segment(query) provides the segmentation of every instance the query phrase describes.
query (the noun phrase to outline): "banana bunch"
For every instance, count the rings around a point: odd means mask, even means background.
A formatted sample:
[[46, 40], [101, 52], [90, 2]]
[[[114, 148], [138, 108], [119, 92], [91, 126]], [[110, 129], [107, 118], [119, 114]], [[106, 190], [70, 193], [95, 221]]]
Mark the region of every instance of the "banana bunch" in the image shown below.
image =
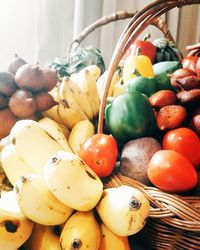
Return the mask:
[[[124, 86], [123, 81], [118, 72], [116, 71], [111, 81], [108, 92], [108, 97], [114, 97], [119, 95], [123, 93], [124, 93]], [[98, 78], [97, 83], [97, 88], [100, 100], [102, 100], [102, 96], [104, 87], [107, 74], [107, 71], [106, 71]]]
[[48, 160], [52, 155], [58, 151], [63, 150], [70, 152], [72, 151], [68, 143], [67, 137], [69, 136], [69, 131], [61, 126], [50, 118], [45, 117], [38, 122], [31, 120], [22, 120], [18, 121], [12, 129], [9, 136], [9, 142], [5, 144], [1, 152], [0, 162], [3, 170], [11, 184], [14, 186], [17, 180], [22, 176], [26, 176], [33, 173], [37, 173], [43, 176], [43, 170], [44, 166]]
[[79, 72], [74, 74], [70, 77], [64, 77], [60, 85], [55, 87], [51, 92], [54, 98], [58, 103], [57, 105], [47, 111], [44, 112], [43, 115], [52, 119], [57, 122], [62, 124], [71, 130], [79, 121], [86, 120], [92, 121], [98, 116], [99, 110], [100, 101], [97, 88], [97, 84], [96, 82], [99, 77], [101, 72], [98, 66], [94, 65], [91, 65], [86, 67]]

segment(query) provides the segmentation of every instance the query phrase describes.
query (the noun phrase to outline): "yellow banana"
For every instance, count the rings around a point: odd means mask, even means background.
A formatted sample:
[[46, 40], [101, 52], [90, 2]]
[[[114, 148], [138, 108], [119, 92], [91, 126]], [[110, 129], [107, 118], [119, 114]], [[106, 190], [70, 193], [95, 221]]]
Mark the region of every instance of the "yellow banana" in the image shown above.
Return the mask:
[[12, 250], [17, 249], [24, 244], [25, 241], [29, 238], [33, 228], [33, 222], [27, 218], [25, 216], [22, 212], [17, 203], [16, 196], [14, 191], [8, 191], [10, 192], [1, 193], [0, 204], [0, 249], [5, 250]]
[[119, 236], [115, 234], [110, 230], [102, 223], [100, 224], [101, 236], [100, 245], [99, 250], [130, 250], [130, 246], [129, 244], [128, 237], [126, 236]]
[[8, 134], [8, 136], [1, 139], [0, 142], [0, 152], [6, 145], [10, 144], [10, 137]]
[[56, 225], [64, 223], [69, 217], [72, 214], [73, 210], [62, 203], [58, 200], [56, 198], [50, 191], [46, 185], [44, 181], [43, 177], [37, 174], [32, 174], [22, 177], [17, 181], [15, 185], [15, 189], [19, 206], [23, 212], [26, 216], [28, 218], [37, 223], [44, 225]]
[[59, 126], [66, 139], [68, 140], [70, 133], [70, 131], [67, 127], [60, 123], [57, 123]]
[[35, 223], [32, 233], [28, 240], [24, 245], [24, 249], [27, 250], [61, 250], [59, 236], [57, 235], [53, 232], [53, 228], [49, 226], [42, 225]]
[[99, 226], [96, 220], [92, 211], [84, 212], [77, 211], [77, 212], [72, 215], [68, 220], [65, 225], [61, 233], [60, 239], [61, 247], [64, 250], [72, 249], [89, 250], [97, 250], [99, 249], [100, 239], [100, 231]]
[[62, 146], [63, 150], [65, 150], [69, 152], [73, 152], [72, 151], [65, 136], [62, 131], [59, 125], [53, 120], [49, 118], [45, 117], [38, 121], [39, 123], [46, 132], [53, 138]]
[[46, 117], [47, 117], [54, 120], [55, 121], [61, 124], [65, 125], [58, 113], [59, 105], [60, 104], [53, 106], [52, 108], [46, 111], [42, 112], [43, 116]]
[[[105, 71], [99, 78], [97, 81], [97, 88], [100, 100], [102, 99], [102, 97], [105, 81], [107, 73], [107, 71]], [[116, 83], [120, 80], [120, 75], [119, 77], [118, 73], [115, 72], [115, 73], [110, 84], [108, 92], [108, 96], [113, 96], [113, 89]]]
[[44, 166], [50, 157], [55, 153], [63, 149], [63, 147], [43, 129], [39, 123], [35, 121], [26, 119], [28, 120], [21, 120], [17, 121], [13, 127], [10, 132], [10, 137], [11, 141], [15, 148], [19, 156], [36, 172], [43, 175], [43, 170]]
[[89, 138], [93, 135], [94, 135], [95, 131], [94, 125], [88, 120], [82, 120], [84, 121], [79, 121], [72, 129], [70, 134], [69, 139], [68, 141], [71, 148], [74, 153], [78, 154], [80, 150], [81, 145]]
[[96, 81], [97, 81], [101, 74], [101, 69], [96, 65], [89, 65], [84, 68], [87, 70], [88, 70], [95, 80]]
[[68, 152], [61, 151], [51, 157], [47, 163], [44, 170], [44, 178], [47, 185], [49, 189], [54, 194], [56, 198], [68, 206], [76, 210], [85, 211], [90, 210], [95, 207], [99, 200], [102, 194], [103, 189], [103, 185], [99, 177], [79, 158], [76, 154]]
[[135, 188], [123, 185], [117, 188], [112, 188], [104, 189], [104, 194], [103, 192], [102, 198], [96, 207], [98, 213], [103, 223], [114, 233], [120, 236], [128, 236], [136, 233], [143, 228], [149, 213], [150, 205], [148, 199], [144, 196], [142, 192]]
[[112, 95], [113, 97], [118, 96], [124, 93], [125, 92], [124, 85], [122, 81], [122, 79], [120, 79], [113, 87], [113, 94]]
[[82, 120], [84, 120], [86, 119], [82, 117], [80, 113], [73, 109], [74, 108], [69, 107], [69, 102], [68, 102], [64, 99], [60, 101], [58, 108], [58, 113], [62, 120], [62, 122], [67, 128], [71, 130], [76, 123]]
[[60, 98], [59, 91], [58, 90], [59, 88], [57, 84], [49, 93], [51, 94], [56, 102], [59, 102]]
[[93, 118], [93, 112], [92, 108], [88, 99], [89, 99], [88, 96], [81, 92], [80, 88], [79, 87], [71, 78], [67, 77], [65, 77], [61, 83], [59, 87], [59, 94], [62, 100], [63, 99], [68, 100], [73, 98], [74, 100], [79, 106], [88, 118], [90, 120], [94, 119]]
[[95, 80], [88, 70], [84, 68], [84, 69], [75, 74], [71, 76], [72, 80], [76, 82], [80, 88], [83, 93], [87, 94], [90, 98], [91, 107], [93, 108], [93, 113], [95, 118], [98, 115], [99, 111], [100, 100], [99, 97]]
[[10, 144], [6, 146], [5, 146], [2, 151], [1, 154], [1, 161], [2, 167], [8, 179], [13, 186], [14, 186], [16, 182], [22, 175], [26, 175], [32, 173], [34, 173], [33, 169], [25, 162], [23, 158], [19, 157], [19, 156], [14, 146], [15, 145]]

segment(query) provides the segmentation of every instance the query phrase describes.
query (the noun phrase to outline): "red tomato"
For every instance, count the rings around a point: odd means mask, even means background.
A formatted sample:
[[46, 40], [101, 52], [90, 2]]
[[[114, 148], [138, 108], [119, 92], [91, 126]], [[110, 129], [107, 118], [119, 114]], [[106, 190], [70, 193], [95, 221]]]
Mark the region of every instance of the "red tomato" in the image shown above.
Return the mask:
[[172, 150], [160, 150], [155, 153], [151, 159], [148, 166], [147, 173], [149, 180], [157, 187], [165, 191], [176, 193], [180, 192], [184, 192], [193, 189], [197, 185], [198, 179], [197, 173], [195, 169], [191, 163], [183, 156], [179, 153]]
[[173, 150], [181, 154], [185, 157], [196, 167], [200, 166], [200, 140], [198, 136], [193, 130], [187, 128], [181, 127], [183, 128], [174, 129], [169, 131], [164, 135], [162, 144], [163, 148], [164, 149], [169, 150]]
[[116, 140], [111, 136], [104, 134], [99, 134], [96, 134], [91, 137], [82, 145], [80, 150], [79, 155], [90, 168], [100, 177], [105, 177], [110, 175], [114, 168], [117, 158], [118, 151], [117, 146]]

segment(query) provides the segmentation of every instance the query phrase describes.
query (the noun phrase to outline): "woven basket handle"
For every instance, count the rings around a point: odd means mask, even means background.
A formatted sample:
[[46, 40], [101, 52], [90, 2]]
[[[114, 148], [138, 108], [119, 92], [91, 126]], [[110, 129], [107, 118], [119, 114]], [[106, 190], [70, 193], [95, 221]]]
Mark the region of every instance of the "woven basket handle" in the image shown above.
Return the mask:
[[[119, 20], [123, 20], [129, 18], [131, 18], [135, 16], [137, 12], [130, 12], [122, 10], [120, 11], [116, 11], [118, 12], [105, 16], [104, 16], [88, 26], [76, 37], [70, 45], [68, 51], [69, 54], [72, 50], [76, 50], [83, 40], [91, 33], [98, 28], [108, 24]], [[162, 31], [163, 35], [171, 41], [174, 42], [174, 39], [169, 30], [167, 25], [163, 19], [159, 17], [160, 18], [155, 19], [153, 23], [151, 24], [153, 25]]]
[[168, 11], [176, 7], [181, 7], [185, 5], [200, 4], [200, 0], [156, 0], [134, 15], [128, 24], [125, 28], [116, 46], [108, 68], [108, 73], [106, 76], [103, 92], [102, 100], [101, 101], [99, 114], [98, 125], [98, 133], [102, 133], [103, 131], [104, 114], [104, 110], [108, 93], [108, 91], [112, 78], [117, 67], [120, 61], [129, 47], [135, 40], [145, 29], [147, 27], [155, 22], [155, 20]]

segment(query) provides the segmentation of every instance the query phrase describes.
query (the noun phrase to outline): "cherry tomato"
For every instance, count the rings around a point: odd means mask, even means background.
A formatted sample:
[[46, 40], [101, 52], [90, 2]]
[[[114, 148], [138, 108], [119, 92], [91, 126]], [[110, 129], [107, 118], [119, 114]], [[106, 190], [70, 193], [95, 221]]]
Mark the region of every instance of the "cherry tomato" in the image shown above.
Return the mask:
[[197, 168], [200, 164], [200, 140], [197, 134], [192, 130], [191, 129], [182, 127], [183, 128], [174, 129], [169, 131], [164, 135], [162, 145], [163, 149], [172, 150], [173, 150], [181, 154], [185, 157]]
[[79, 155], [90, 168], [100, 177], [104, 177], [109, 176], [112, 172], [114, 168], [117, 159], [118, 151], [117, 145], [116, 141], [112, 136], [100, 133], [96, 134], [91, 137], [83, 144], [82, 145], [80, 150]]
[[185, 157], [178, 153], [172, 150], [160, 150], [155, 153], [151, 159], [149, 163], [147, 171], [147, 175], [150, 181], [157, 187], [165, 191], [176, 193], [188, 191], [194, 188], [197, 184], [198, 180], [197, 173], [194, 167]]

